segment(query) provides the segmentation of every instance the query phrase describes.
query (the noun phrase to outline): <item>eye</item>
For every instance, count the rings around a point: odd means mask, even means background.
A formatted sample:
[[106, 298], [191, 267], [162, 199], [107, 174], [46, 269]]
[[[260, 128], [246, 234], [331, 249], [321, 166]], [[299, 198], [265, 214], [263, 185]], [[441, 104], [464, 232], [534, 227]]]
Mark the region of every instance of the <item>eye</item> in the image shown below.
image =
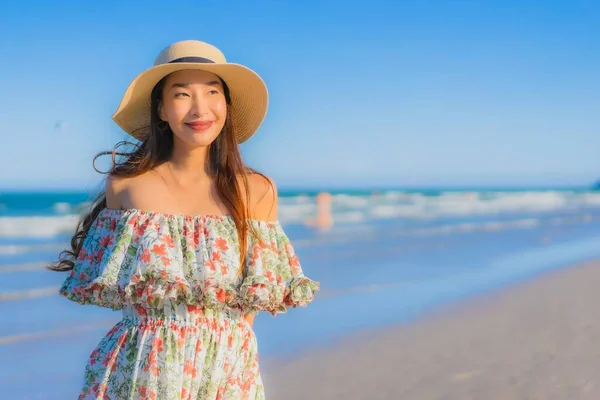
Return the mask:
[[209, 94], [211, 94], [215, 95], [220, 93], [218, 90], [214, 89], [213, 89], [209, 91]]
[[174, 97], [177, 98], [185, 96], [186, 96], [190, 97], [189, 96], [187, 93], [183, 92], [179, 92], [175, 93]]

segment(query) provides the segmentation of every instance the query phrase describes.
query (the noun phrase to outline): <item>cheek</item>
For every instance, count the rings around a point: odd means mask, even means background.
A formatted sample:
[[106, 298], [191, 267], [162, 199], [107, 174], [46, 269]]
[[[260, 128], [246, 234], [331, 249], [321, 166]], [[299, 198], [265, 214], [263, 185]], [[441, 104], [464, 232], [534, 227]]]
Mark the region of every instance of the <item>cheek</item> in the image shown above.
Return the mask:
[[165, 102], [164, 106], [163, 111], [168, 121], [172, 121], [172, 122], [181, 120], [183, 116], [185, 116], [187, 109], [186, 107], [182, 107], [182, 102]]
[[213, 104], [213, 113], [217, 116], [223, 119], [226, 117], [227, 110], [227, 106], [225, 100], [223, 99], [222, 101], [218, 101]]

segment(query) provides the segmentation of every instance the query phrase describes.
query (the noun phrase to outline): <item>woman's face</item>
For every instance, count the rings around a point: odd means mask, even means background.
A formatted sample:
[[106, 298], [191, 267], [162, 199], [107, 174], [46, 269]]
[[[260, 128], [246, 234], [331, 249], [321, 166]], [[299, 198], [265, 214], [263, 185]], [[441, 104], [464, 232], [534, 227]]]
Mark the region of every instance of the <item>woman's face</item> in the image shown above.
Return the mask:
[[206, 71], [192, 70], [184, 70], [173, 73], [167, 78], [162, 95], [162, 101], [159, 107], [159, 115], [162, 120], [167, 122], [173, 132], [175, 141], [179, 140], [192, 147], [208, 146], [216, 139], [223, 128], [227, 114], [227, 105], [223, 87], [220, 79], [215, 75]]

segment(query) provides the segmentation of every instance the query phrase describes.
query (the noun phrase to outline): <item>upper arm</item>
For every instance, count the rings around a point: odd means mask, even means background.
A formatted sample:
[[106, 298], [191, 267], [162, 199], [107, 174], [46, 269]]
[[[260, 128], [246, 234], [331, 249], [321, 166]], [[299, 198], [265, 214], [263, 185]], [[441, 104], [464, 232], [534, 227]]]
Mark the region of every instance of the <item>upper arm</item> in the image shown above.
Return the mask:
[[122, 203], [121, 198], [124, 184], [123, 180], [118, 177], [113, 176], [109, 175], [106, 181], [106, 200], [107, 208], [118, 209], [122, 208]]
[[251, 218], [267, 221], [275, 221], [278, 217], [278, 195], [277, 186], [271, 178], [258, 174], [254, 174], [248, 177], [248, 181], [250, 196], [250, 201], [249, 210]]

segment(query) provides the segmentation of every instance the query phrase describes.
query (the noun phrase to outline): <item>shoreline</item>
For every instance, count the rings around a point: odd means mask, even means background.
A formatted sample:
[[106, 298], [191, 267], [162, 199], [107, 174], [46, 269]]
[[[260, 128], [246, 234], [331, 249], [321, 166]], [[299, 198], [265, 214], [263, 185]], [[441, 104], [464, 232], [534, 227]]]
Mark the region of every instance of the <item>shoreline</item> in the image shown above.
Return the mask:
[[438, 306], [410, 322], [383, 327], [367, 328], [349, 334], [333, 345], [315, 347], [299, 355], [261, 360], [267, 396], [274, 399], [399, 399], [407, 400], [462, 399], [502, 400], [537, 399], [600, 399], [600, 380], [596, 371], [597, 360], [600, 355], [596, 339], [600, 340], [600, 318], [595, 316], [599, 295], [597, 285], [600, 280], [600, 259], [547, 271], [525, 280]]

